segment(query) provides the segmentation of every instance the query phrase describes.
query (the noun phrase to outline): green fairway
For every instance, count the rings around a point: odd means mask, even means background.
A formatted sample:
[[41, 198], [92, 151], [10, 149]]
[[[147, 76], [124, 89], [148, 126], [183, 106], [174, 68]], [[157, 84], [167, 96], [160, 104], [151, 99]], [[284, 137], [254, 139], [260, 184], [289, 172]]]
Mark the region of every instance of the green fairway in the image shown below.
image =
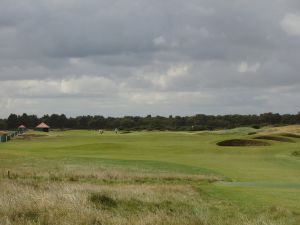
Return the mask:
[[[186, 218], [187, 224], [300, 224], [300, 158], [292, 153], [300, 150], [300, 139], [296, 137], [288, 137], [293, 141], [287, 142], [272, 140], [264, 140], [270, 146], [221, 147], [216, 144], [220, 141], [235, 139], [254, 139], [255, 135], [248, 135], [249, 129], [244, 128], [223, 132], [136, 132], [116, 134], [112, 132], [105, 132], [102, 136], [95, 131], [80, 131], [50, 132], [49, 136], [34, 138], [28, 140], [16, 139], [7, 143], [0, 144], [0, 168], [2, 172], [1, 182], [18, 182], [24, 183], [31, 181], [42, 183], [46, 182], [81, 185], [96, 185], [100, 188], [119, 185], [136, 185], [141, 189], [145, 185], [152, 185], [183, 186], [191, 189], [197, 194], [190, 198], [197, 202], [185, 203], [187, 208], [182, 208], [170, 196], [170, 207], [183, 212], [187, 211]], [[133, 207], [132, 212], [125, 214], [130, 217], [134, 215], [136, 210], [151, 212], [153, 206], [138, 200], [134, 202], [129, 203], [120, 200], [118, 209], [108, 210], [112, 215], [120, 214], [123, 208]], [[14, 221], [0, 208], [0, 218], [10, 218], [13, 224], [29, 224], [30, 218], [19, 217]], [[117, 171], [118, 175], [110, 179], [91, 175], [100, 171]], [[209, 206], [201, 211], [202, 205], [197, 201], [197, 196]], [[160, 224], [179, 224], [183, 221], [173, 221], [170, 215], [169, 221]], [[33, 217], [33, 224], [42, 224], [39, 216]], [[123, 179], [122, 175], [126, 176], [136, 175], [137, 178]], [[135, 219], [132, 224], [148, 224]], [[202, 217], [207, 218], [199, 220], [190, 219]], [[180, 198], [184, 199], [185, 194], [181, 193]], [[112, 194], [113, 198], [117, 199], [117, 194]], [[94, 224], [89, 221], [81, 224]], [[127, 220], [121, 224], [130, 224]], [[199, 174], [205, 178], [198, 179]], [[92, 188], [86, 186], [86, 191]]]

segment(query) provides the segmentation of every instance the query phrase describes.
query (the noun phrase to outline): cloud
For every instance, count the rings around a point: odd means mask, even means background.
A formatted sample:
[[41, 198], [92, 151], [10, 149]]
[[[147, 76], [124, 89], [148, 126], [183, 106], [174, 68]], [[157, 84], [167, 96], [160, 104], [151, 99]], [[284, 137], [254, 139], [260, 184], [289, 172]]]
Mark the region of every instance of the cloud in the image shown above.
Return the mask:
[[300, 36], [300, 15], [292, 14], [294, 13], [289, 13], [284, 17], [280, 23], [280, 24], [282, 28], [287, 34], [296, 36]]
[[[88, 76], [84, 75], [84, 76], [76, 78], [71, 78], [59, 80], [59, 79], [33, 80], [4, 81], [0, 83], [0, 92], [1, 96], [23, 98], [53, 98], [61, 96], [71, 96], [78, 97], [82, 96], [87, 97], [110, 95], [118, 91], [118, 85], [108, 78], [102, 77]], [[14, 89], [10, 88], [14, 85]]]
[[154, 45], [160, 47], [158, 46], [162, 46], [166, 44], [166, 41], [164, 37], [162, 36], [160, 36], [156, 38], [153, 40]]
[[238, 67], [238, 72], [241, 73], [253, 72], [257, 72], [260, 68], [261, 67], [260, 63], [256, 63], [252, 65], [250, 65], [246, 62], [242, 62]]
[[56, 112], [70, 115], [89, 114], [121, 115], [158, 114], [185, 114], [208, 113], [218, 114], [231, 113], [258, 113], [262, 111], [294, 112], [298, 110], [300, 78], [299, 74], [300, 66], [298, 62], [300, 49], [299, 40], [300, 31], [299, 24], [300, 6], [297, 0], [235, 1], [203, 0], [161, 0], [114, 0], [110, 1], [98, 0], [39, 0], [1, 0], [0, 8], [0, 118], [12, 112], [22, 112], [42, 114]]
[[161, 73], [155, 74], [147, 74], [149, 73], [143, 74], [138, 74], [138, 76], [151, 84], [154, 89], [161, 90], [167, 90], [171, 88], [178, 79], [184, 79], [188, 75], [189, 65], [185, 64], [181, 65], [173, 65], [165, 71]]

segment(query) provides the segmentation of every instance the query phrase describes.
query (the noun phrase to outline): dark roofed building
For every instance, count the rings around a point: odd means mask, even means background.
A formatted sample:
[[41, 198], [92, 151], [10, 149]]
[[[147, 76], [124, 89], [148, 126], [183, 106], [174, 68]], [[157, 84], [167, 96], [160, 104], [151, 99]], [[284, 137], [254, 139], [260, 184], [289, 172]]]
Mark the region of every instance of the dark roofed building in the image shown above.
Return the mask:
[[25, 132], [26, 131], [26, 127], [24, 125], [20, 125], [17, 130], [20, 132]]
[[35, 129], [35, 131], [48, 132], [49, 132], [50, 127], [46, 124], [42, 122], [42, 123], [38, 125]]

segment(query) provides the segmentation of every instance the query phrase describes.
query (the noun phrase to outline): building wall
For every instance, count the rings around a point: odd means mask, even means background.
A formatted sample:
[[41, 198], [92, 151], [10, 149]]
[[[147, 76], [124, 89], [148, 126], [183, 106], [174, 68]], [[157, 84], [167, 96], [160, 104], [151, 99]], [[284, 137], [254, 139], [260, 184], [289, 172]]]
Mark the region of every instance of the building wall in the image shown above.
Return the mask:
[[36, 131], [45, 132], [49, 132], [49, 128], [35, 128], [34, 130]]

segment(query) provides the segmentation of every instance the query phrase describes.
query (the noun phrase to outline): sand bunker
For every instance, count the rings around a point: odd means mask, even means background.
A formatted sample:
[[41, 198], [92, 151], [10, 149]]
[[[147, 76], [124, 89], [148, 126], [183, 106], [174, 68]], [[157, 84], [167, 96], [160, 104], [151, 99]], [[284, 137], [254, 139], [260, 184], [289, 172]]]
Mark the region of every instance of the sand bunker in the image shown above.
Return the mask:
[[260, 136], [253, 138], [256, 139], [269, 140], [283, 142], [294, 142], [294, 141], [286, 137], [275, 136], [267, 135], [263, 135], [265, 136]]
[[217, 143], [217, 145], [222, 146], [237, 146], [235, 147], [244, 146], [269, 146], [270, 144], [266, 142], [255, 140], [236, 139], [230, 139], [232, 140], [228, 140], [222, 141]]

